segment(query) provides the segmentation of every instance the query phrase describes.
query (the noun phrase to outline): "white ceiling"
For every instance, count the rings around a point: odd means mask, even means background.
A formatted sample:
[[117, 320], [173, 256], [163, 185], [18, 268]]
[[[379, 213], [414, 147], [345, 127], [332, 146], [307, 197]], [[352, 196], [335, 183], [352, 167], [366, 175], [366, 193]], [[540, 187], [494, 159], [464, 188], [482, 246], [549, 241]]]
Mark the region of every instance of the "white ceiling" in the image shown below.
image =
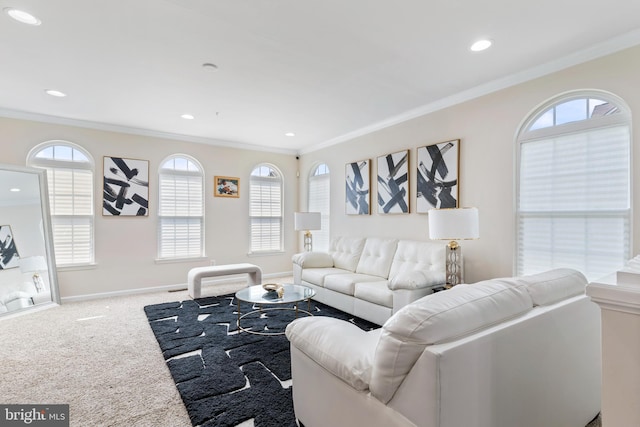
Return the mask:
[[[302, 153], [318, 146], [325, 146], [449, 104], [617, 50], [640, 43], [640, 0], [539, 0], [526, 3], [512, 0], [320, 0], [0, 0], [0, 7], [17, 7], [41, 18], [42, 26], [18, 24], [2, 12], [0, 23], [0, 116], [27, 118], [185, 139], [198, 142]], [[472, 54], [467, 47], [474, 41], [487, 36], [495, 42], [491, 50]], [[44, 89], [56, 89], [69, 94], [64, 99], [45, 95]], [[203, 68], [202, 63], [215, 63], [219, 68], [214, 73]], [[181, 119], [183, 112], [195, 115], [194, 121]], [[295, 138], [283, 135], [295, 131]]]

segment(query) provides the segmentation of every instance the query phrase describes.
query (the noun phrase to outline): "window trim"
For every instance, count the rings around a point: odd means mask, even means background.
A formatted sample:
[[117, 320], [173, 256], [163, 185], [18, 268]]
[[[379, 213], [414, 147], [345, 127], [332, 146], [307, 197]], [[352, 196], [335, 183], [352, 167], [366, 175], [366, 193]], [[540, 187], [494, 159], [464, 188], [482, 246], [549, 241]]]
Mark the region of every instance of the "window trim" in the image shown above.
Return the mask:
[[[284, 185], [285, 180], [284, 175], [278, 167], [271, 163], [263, 162], [255, 165], [251, 169], [249, 176], [248, 224], [249, 236], [249, 249], [247, 253], [249, 256], [272, 255], [281, 254], [285, 252], [284, 243], [284, 230], [285, 226], [284, 209], [285, 204]], [[255, 217], [251, 215], [252, 179], [257, 178], [270, 178], [257, 175], [253, 175], [253, 172], [260, 167], [267, 167], [274, 170], [278, 175], [278, 179], [280, 187], [280, 225], [279, 248], [277, 249], [253, 250], [252, 219]]]
[[[160, 264], [167, 263], [188, 262], [206, 260], [206, 237], [205, 228], [206, 224], [205, 199], [205, 171], [203, 166], [195, 157], [182, 153], [175, 153], [164, 158], [159, 164], [157, 171], [158, 181], [157, 200], [157, 242], [155, 263]], [[161, 178], [163, 166], [166, 162], [177, 158], [181, 158], [191, 162], [200, 169], [197, 171], [186, 171], [173, 169], [171, 175], [194, 176], [199, 176], [202, 181], [202, 191], [201, 195], [202, 211], [202, 215], [198, 217], [200, 220], [200, 255], [191, 255], [179, 257], [171, 256], [173, 257], [161, 256], [162, 222], [162, 218], [195, 218], [191, 216], [177, 215], [170, 216], [161, 214]]]
[[[97, 265], [96, 261], [95, 224], [95, 204], [96, 200], [95, 189], [95, 161], [89, 151], [78, 144], [66, 140], [54, 139], [37, 144], [28, 151], [26, 159], [26, 163], [28, 166], [46, 170], [49, 169], [64, 169], [85, 170], [91, 172], [91, 214], [77, 215], [54, 215], [50, 213], [52, 228], [52, 235], [55, 235], [54, 228], [55, 218], [60, 217], [73, 217], [89, 219], [90, 233], [90, 260], [86, 262], [75, 262], [64, 264], [58, 264], [60, 257], [56, 255], [56, 269], [59, 271], [68, 271], [88, 269], [93, 268]], [[87, 162], [56, 160], [42, 158], [38, 158], [37, 154], [46, 149], [54, 146], [67, 146], [82, 153], [86, 158]], [[51, 185], [49, 176], [47, 176], [48, 188]], [[53, 244], [55, 253], [55, 236]]]
[[[519, 271], [520, 247], [520, 216], [519, 203], [521, 183], [520, 181], [522, 145], [551, 137], [559, 137], [591, 130], [620, 126], [627, 126], [630, 134], [628, 163], [629, 179], [629, 208], [624, 210], [616, 209], [607, 210], [606, 214], [610, 214], [614, 212], [627, 212], [626, 218], [629, 225], [629, 244], [627, 258], [631, 257], [634, 252], [633, 245], [634, 221], [633, 178], [633, 134], [631, 113], [628, 104], [621, 98], [611, 93], [598, 90], [589, 89], [587, 90], [578, 90], [561, 93], [543, 102], [526, 115], [518, 128], [515, 139], [514, 168], [514, 193], [513, 204], [514, 226], [514, 243], [513, 270], [516, 275], [523, 273]], [[553, 107], [569, 101], [588, 98], [597, 98], [614, 104], [620, 109], [619, 113], [556, 125], [532, 130], [530, 128], [544, 112]], [[554, 216], [559, 216], [583, 213], [585, 218], [600, 216], [604, 213], [591, 211], [594, 215], [590, 216], [586, 210], [569, 211], [553, 212]], [[527, 211], [526, 215], [539, 215], [540, 211]], [[550, 215], [549, 211], [544, 214]]]
[[[331, 207], [331, 170], [326, 162], [317, 162], [310, 171], [307, 180], [307, 211], [313, 211], [311, 207], [311, 185], [314, 180], [320, 181], [325, 180], [327, 181], [328, 191], [328, 211], [325, 213], [321, 212], [321, 219], [322, 225], [326, 226], [326, 230], [319, 230], [326, 233], [327, 246], [325, 250], [329, 250], [330, 240], [330, 229]], [[316, 173], [320, 167], [325, 167], [326, 172], [319, 174]]]

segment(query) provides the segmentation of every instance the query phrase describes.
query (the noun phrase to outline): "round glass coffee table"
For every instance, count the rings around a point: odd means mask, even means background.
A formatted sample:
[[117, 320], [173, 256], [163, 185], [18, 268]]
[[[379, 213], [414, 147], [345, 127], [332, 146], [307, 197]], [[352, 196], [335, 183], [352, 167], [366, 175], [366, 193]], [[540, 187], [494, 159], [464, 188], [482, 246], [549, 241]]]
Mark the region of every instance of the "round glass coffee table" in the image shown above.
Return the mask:
[[[262, 285], [249, 286], [236, 292], [235, 295], [237, 302], [237, 314], [238, 312], [237, 326], [239, 330], [258, 335], [281, 335], [285, 332], [267, 332], [248, 329], [241, 326], [241, 320], [249, 316], [256, 315], [261, 316], [266, 312], [278, 310], [294, 311], [296, 319], [300, 312], [308, 316], [314, 316], [310, 311], [310, 299], [315, 295], [315, 291], [311, 288], [303, 285], [283, 284], [284, 293], [280, 297], [276, 291], [268, 291], [264, 289]], [[255, 308], [256, 304], [259, 308], [243, 314], [241, 314], [240, 302], [252, 303]], [[303, 310], [298, 307], [299, 303], [307, 301], [307, 310]], [[263, 306], [269, 306], [264, 309]]]

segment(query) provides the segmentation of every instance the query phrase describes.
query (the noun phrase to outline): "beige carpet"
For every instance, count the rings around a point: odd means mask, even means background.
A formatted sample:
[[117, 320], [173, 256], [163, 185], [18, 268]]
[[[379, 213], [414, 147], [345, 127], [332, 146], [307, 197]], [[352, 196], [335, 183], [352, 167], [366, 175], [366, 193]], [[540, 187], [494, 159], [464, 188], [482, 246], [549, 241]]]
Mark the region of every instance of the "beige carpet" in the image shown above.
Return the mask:
[[[191, 424], [178, 392], [166, 366], [143, 310], [145, 305], [189, 299], [187, 291], [155, 293], [71, 303], [45, 310], [0, 320], [0, 399], [2, 404], [70, 404], [70, 426], [123, 426], [185, 427]], [[215, 285], [204, 290], [205, 295], [219, 295], [232, 292], [247, 285], [243, 283]], [[292, 277], [269, 279], [275, 282], [291, 282]], [[587, 427], [599, 427], [601, 423], [597, 420]], [[241, 427], [251, 427], [254, 423], [247, 421]]]
[[[0, 320], [0, 398], [3, 404], [70, 404], [70, 426], [146, 426], [169, 427], [191, 426], [190, 421], [143, 311], [145, 305], [189, 299], [186, 291], [162, 292], [70, 303], [40, 311]], [[214, 285], [203, 289], [203, 295], [226, 294], [247, 285], [243, 283]], [[291, 282], [292, 278], [277, 278], [273, 281]]]

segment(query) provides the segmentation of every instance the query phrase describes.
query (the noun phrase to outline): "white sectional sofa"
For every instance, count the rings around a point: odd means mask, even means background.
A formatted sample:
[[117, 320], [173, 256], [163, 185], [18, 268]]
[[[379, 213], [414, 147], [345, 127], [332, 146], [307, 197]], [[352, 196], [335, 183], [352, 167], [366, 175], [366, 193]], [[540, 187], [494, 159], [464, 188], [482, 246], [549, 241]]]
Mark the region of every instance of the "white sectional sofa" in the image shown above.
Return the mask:
[[297, 319], [286, 328], [291, 348], [294, 405], [296, 416], [306, 427], [344, 426], [390, 427], [396, 426], [451, 427], [585, 427], [600, 411], [601, 367], [600, 310], [583, 292], [588, 281], [576, 270], [560, 269], [533, 276], [490, 280], [469, 285], [465, 284], [421, 298], [398, 311], [379, 329], [366, 332], [349, 322], [321, 316]]
[[302, 284], [312, 287], [316, 293], [314, 299], [354, 315], [381, 325], [396, 312], [407, 304], [433, 292], [434, 287], [443, 285], [445, 280], [445, 245], [440, 243], [393, 239], [349, 237], [336, 237], [331, 240], [329, 252], [310, 252], [300, 253], [293, 256], [293, 272], [295, 284]]

